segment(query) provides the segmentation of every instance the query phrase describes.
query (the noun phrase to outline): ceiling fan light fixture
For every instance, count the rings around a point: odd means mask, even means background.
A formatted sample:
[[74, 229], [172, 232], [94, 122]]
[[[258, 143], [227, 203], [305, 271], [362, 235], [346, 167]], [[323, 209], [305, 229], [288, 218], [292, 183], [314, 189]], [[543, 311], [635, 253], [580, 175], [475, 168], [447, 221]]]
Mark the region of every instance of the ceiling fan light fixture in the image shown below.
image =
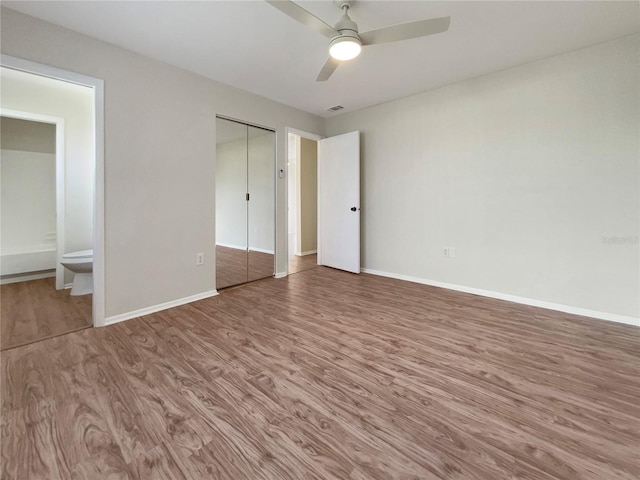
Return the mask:
[[323, 82], [329, 79], [342, 61], [351, 60], [360, 54], [363, 44], [367, 46], [408, 40], [444, 32], [448, 30], [450, 23], [450, 17], [433, 18], [392, 25], [365, 32], [360, 34], [358, 26], [349, 16], [349, 12], [355, 0], [332, 0], [342, 10], [342, 15], [336, 24], [332, 27], [309, 12], [292, 0], [264, 0], [268, 3], [293, 19], [329, 38], [329, 57], [318, 74], [316, 81]]
[[345, 36], [347, 35], [334, 38], [330, 43], [329, 53], [334, 59], [342, 61], [350, 60], [356, 57], [360, 54], [362, 47], [360, 39], [353, 36]]

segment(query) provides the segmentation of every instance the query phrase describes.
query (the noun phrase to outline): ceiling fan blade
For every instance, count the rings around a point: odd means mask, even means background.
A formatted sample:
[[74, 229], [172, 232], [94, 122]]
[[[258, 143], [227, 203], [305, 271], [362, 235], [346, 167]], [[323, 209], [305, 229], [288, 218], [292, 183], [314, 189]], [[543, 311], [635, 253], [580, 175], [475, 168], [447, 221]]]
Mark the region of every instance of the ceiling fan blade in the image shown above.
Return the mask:
[[287, 15], [308, 27], [329, 38], [339, 35], [339, 33], [332, 27], [295, 3], [289, 0], [264, 0], [268, 3]]
[[322, 68], [316, 79], [317, 82], [327, 81], [333, 73], [337, 68], [341, 62], [330, 56]]
[[362, 41], [363, 45], [371, 45], [406, 40], [428, 35], [440, 33], [448, 30], [450, 23], [450, 17], [440, 17], [386, 27], [359, 34]]

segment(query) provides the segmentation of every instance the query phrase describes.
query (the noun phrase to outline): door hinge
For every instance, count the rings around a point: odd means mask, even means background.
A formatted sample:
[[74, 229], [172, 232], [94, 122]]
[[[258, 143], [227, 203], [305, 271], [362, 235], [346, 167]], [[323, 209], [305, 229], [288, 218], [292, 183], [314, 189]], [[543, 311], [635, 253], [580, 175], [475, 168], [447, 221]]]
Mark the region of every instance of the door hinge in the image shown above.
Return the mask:
[[246, 201], [249, 201], [250, 199], [250, 194], [248, 193], [246, 193]]

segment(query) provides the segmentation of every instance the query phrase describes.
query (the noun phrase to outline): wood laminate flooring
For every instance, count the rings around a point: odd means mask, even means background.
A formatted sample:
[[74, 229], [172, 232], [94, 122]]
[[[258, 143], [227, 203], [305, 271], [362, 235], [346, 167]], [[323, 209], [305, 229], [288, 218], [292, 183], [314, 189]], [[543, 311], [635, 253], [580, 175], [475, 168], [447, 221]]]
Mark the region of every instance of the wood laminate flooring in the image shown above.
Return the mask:
[[289, 257], [288, 266], [288, 273], [291, 274], [296, 273], [317, 267], [317, 254], [308, 254], [310, 255], [301, 256], [293, 255]]
[[89, 327], [92, 323], [92, 295], [70, 296], [70, 290], [55, 290], [55, 277], [36, 280], [0, 285], [0, 345], [3, 350], [26, 344]]
[[106, 479], [274, 479], [317, 480], [420, 479], [637, 480], [640, 476], [640, 328], [601, 321], [366, 274], [356, 275], [320, 267], [280, 279], [269, 279], [226, 291], [219, 296], [103, 328], [86, 330], [2, 352], [2, 438], [1, 453], [3, 480]]
[[248, 250], [237, 249], [216, 245], [216, 288], [220, 289], [261, 279], [270, 277], [274, 275], [275, 267], [274, 261], [276, 257], [272, 254]]

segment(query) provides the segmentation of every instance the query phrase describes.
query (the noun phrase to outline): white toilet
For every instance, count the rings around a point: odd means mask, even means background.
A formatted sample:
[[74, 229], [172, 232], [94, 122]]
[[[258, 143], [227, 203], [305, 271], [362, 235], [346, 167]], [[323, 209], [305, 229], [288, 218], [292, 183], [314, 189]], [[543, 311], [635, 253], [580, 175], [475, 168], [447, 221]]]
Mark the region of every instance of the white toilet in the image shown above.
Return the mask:
[[93, 293], [93, 250], [84, 250], [64, 254], [62, 258], [61, 264], [75, 274], [70, 295], [76, 296], [89, 294]]

